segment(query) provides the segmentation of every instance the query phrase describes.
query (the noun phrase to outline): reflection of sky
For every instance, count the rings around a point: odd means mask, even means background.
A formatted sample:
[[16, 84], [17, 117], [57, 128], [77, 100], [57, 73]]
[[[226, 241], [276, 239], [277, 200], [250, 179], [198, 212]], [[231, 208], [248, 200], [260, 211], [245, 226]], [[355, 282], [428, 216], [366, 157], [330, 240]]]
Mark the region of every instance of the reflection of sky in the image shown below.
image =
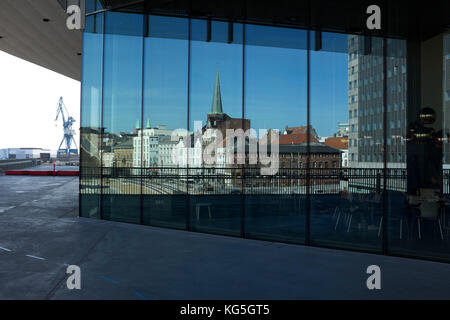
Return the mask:
[[[251, 120], [251, 126], [256, 129], [263, 128], [276, 128], [281, 129], [287, 126], [297, 126], [306, 125], [306, 52], [302, 50], [281, 48], [254, 46], [246, 46], [245, 117]], [[216, 71], [219, 70], [223, 111], [232, 117], [242, 117], [242, 46], [220, 43], [211, 43], [192, 41], [191, 46], [191, 59], [190, 126], [196, 120], [206, 121], [206, 115], [210, 111]], [[347, 122], [347, 54], [320, 52], [311, 52], [311, 122], [320, 135], [331, 135], [336, 131], [337, 122]], [[173, 66], [168, 59], [167, 54], [171, 55], [168, 47], [165, 55], [156, 54], [152, 55], [153, 64], [167, 66], [167, 68], [152, 69], [152, 78], [164, 79], [178, 73], [179, 77], [170, 83], [153, 82], [151, 92], [155, 94], [153, 101], [158, 110], [144, 112], [145, 118], [150, 114], [152, 125], [165, 124], [172, 128], [186, 127], [186, 96], [187, 92], [186, 75], [187, 66]], [[156, 49], [160, 41], [176, 42], [181, 40], [151, 39]], [[177, 56], [184, 55], [186, 51], [178, 52]], [[188, 59], [178, 59], [184, 63]]]
[[[282, 129], [286, 126], [299, 126], [306, 125], [306, 50], [294, 49], [274, 47], [254, 46], [248, 45], [246, 49], [245, 90], [245, 117], [251, 120], [251, 125], [253, 129], [268, 128]], [[149, 118], [152, 126], [165, 125], [171, 129], [186, 128], [187, 114], [187, 41], [183, 40], [158, 38], [147, 38], [145, 43], [146, 55], [144, 62], [145, 66], [144, 99], [144, 126]], [[242, 108], [242, 45], [213, 42], [191, 41], [190, 123], [192, 128], [194, 120], [201, 120], [205, 123], [207, 114], [210, 110], [216, 70], [219, 71], [222, 96], [223, 111], [232, 117], [241, 118]], [[108, 131], [133, 131], [140, 114], [142, 63], [138, 53], [142, 48], [142, 39], [138, 37], [122, 36], [116, 35], [117, 41], [111, 42], [105, 53], [105, 79], [105, 94], [104, 124]], [[337, 130], [337, 122], [347, 122], [347, 81], [347, 54], [311, 51], [311, 123], [321, 137], [331, 135]], [[114, 59], [118, 59], [114, 65]]]

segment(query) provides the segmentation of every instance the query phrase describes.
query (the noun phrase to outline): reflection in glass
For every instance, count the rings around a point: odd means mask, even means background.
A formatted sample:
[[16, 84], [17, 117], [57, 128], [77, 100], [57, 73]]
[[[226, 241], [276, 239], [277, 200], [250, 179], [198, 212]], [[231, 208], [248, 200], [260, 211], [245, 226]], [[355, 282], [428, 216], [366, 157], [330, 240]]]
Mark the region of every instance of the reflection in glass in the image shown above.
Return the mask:
[[[388, 69], [393, 71], [387, 82], [389, 90], [387, 97], [391, 106], [407, 99], [406, 110], [388, 112], [388, 122], [393, 124], [387, 129], [388, 141], [388, 167], [397, 169], [390, 169], [391, 175], [408, 182], [400, 188], [389, 188], [388, 206], [389, 222], [389, 251], [395, 254], [443, 259], [449, 259], [448, 222], [448, 126], [448, 103], [445, 99], [445, 92], [448, 87], [448, 36], [439, 35], [420, 43], [420, 51], [403, 40], [390, 40], [388, 48]], [[415, 60], [419, 56], [423, 61], [420, 66], [413, 66], [413, 71], [402, 67], [400, 72], [395, 72], [398, 66], [404, 66], [410, 58]], [[413, 91], [407, 91], [409, 78], [421, 77], [421, 86]]]
[[[382, 117], [383, 91], [383, 83], [380, 75], [382, 71], [383, 41], [379, 39], [328, 33], [322, 33], [322, 47], [328, 50], [318, 50], [311, 52], [311, 125], [319, 132], [321, 144], [328, 148], [327, 152], [335, 151], [338, 165], [330, 169], [325, 150], [317, 154], [315, 150], [319, 145], [311, 144], [312, 169], [311, 190], [311, 241], [315, 244], [337, 247], [355, 248], [371, 251], [381, 251], [381, 236], [379, 228], [382, 212], [381, 184], [383, 163], [381, 143], [383, 135]], [[316, 179], [321, 177], [324, 181]]]
[[[82, 216], [270, 240], [334, 247], [438, 259], [448, 259], [450, 167], [449, 147], [450, 125], [450, 40], [448, 35], [438, 35], [420, 43], [343, 34], [310, 32], [312, 45], [308, 48], [307, 31], [285, 28], [163, 16], [108, 12], [88, 17], [84, 34], [82, 91], [80, 209]], [[261, 173], [268, 165], [253, 161], [252, 149], [260, 152], [266, 148], [270, 156], [276, 155], [276, 173], [272, 175]], [[242, 149], [236, 136], [228, 137], [227, 128], [235, 133], [243, 128]], [[276, 138], [279, 144], [265, 139]], [[307, 78], [308, 67], [310, 71], [310, 83]], [[307, 94], [309, 83], [310, 101]]]
[[[243, 28], [242, 24], [222, 22], [212, 22], [205, 20], [191, 20], [191, 50], [190, 97], [190, 129], [192, 150], [187, 159], [189, 166], [189, 192], [191, 220], [190, 227], [194, 230], [237, 235], [241, 234], [241, 214], [242, 202], [240, 180], [236, 178], [239, 166], [235, 164], [226, 164], [226, 148], [227, 130], [249, 129], [249, 121], [242, 119], [242, 88], [243, 56], [242, 40]], [[210, 160], [205, 158], [207, 148], [212, 148]], [[233, 195], [233, 189], [239, 192]]]
[[173, 227], [182, 229], [186, 228], [187, 197], [187, 181], [185, 172], [173, 158], [172, 154], [180, 143], [180, 139], [186, 136], [187, 121], [188, 57], [188, 20], [180, 18], [149, 16], [148, 35], [144, 41], [144, 98], [143, 127], [138, 130], [139, 135], [134, 137], [135, 167], [142, 167], [143, 219], [144, 224]]
[[[276, 129], [279, 133], [279, 170], [274, 176], [262, 176], [258, 168], [247, 168], [245, 180], [245, 232], [247, 237], [266, 239], [272, 239], [300, 243], [304, 243], [305, 227], [305, 182], [307, 129], [306, 68], [306, 31], [246, 25], [245, 71], [245, 118], [251, 120], [251, 126], [256, 132], [261, 145], [261, 139], [266, 135], [270, 136]], [[314, 141], [315, 133], [312, 129], [311, 137]], [[283, 47], [277, 47], [281, 39]]]
[[80, 166], [81, 170], [80, 183], [80, 211], [82, 216], [100, 218], [100, 195], [101, 139], [102, 132], [101, 127], [102, 94], [103, 50], [103, 14], [89, 17], [86, 22], [86, 29], [83, 35], [83, 56], [81, 111], [80, 144]]
[[104, 87], [103, 104], [103, 125], [102, 158], [103, 164], [102, 181], [103, 195], [102, 208], [103, 218], [121, 221], [140, 223], [140, 194], [141, 190], [140, 177], [133, 172], [133, 140], [141, 126], [142, 88], [142, 61], [143, 43], [141, 35], [143, 28], [143, 15], [107, 12], [105, 19]]

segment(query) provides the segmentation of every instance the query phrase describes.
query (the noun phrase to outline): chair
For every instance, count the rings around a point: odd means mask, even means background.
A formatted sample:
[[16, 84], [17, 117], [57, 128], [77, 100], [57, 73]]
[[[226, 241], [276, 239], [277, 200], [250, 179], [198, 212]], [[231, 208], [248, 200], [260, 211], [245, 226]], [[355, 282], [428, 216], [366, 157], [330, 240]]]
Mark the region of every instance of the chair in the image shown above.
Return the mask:
[[441, 238], [443, 241], [443, 234], [440, 219], [441, 204], [437, 201], [433, 201], [425, 200], [420, 205], [418, 209], [420, 213], [417, 218], [418, 224], [418, 231], [419, 239], [421, 239], [421, 228], [420, 224], [421, 220], [430, 220], [434, 222], [438, 222]]
[[351, 194], [347, 199], [342, 199], [339, 204], [339, 207], [336, 207], [332, 217], [333, 219], [337, 212], [337, 217], [334, 230], [337, 230], [341, 215], [342, 213], [344, 216], [344, 224], [346, 224], [347, 233], [349, 232], [353, 216], [353, 212], [354, 213], [360, 209], [358, 202]]
[[202, 207], [206, 207], [208, 210], [209, 221], [210, 219], [211, 221], [211, 203], [197, 203], [196, 206], [196, 219], [198, 222], [200, 215], [200, 211]]
[[[402, 239], [403, 233], [403, 222], [405, 222], [407, 228], [409, 229], [408, 222], [408, 217], [407, 213], [408, 207], [408, 202], [405, 194], [401, 193], [395, 193], [397, 194], [392, 193], [389, 202], [388, 202], [390, 214], [390, 219], [391, 221], [398, 218], [399, 224], [399, 239]], [[378, 237], [380, 237], [381, 233], [383, 220], [383, 216], [381, 215], [378, 230]], [[391, 215], [395, 212], [396, 213], [400, 212], [400, 216], [398, 217]], [[380, 205], [383, 200], [380, 197]]]

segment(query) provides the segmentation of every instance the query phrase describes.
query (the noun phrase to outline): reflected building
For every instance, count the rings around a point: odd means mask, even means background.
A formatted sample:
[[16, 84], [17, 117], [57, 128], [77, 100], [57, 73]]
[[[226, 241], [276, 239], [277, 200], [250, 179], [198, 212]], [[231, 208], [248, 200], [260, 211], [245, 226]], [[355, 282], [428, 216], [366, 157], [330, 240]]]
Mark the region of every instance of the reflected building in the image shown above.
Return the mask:
[[[207, 116], [207, 120], [206, 124], [202, 129], [202, 134], [204, 134], [209, 128], [213, 135], [207, 138], [205, 142], [207, 144], [214, 142], [212, 141], [220, 138], [215, 136], [215, 132], [220, 132], [222, 140], [226, 139], [227, 135], [227, 130], [236, 130], [241, 129], [245, 132], [251, 128], [250, 124], [250, 120], [246, 119], [238, 118], [231, 118], [228, 114], [224, 113], [222, 105], [222, 99], [220, 85], [219, 73], [217, 70], [215, 81], [211, 106], [211, 109]], [[221, 141], [216, 141], [216, 143], [221, 143]]]
[[[196, 16], [180, 2], [180, 10], [174, 11], [167, 6], [159, 9], [157, 2], [145, 1], [145, 7], [134, 6], [127, 9], [96, 8], [88, 18], [83, 36], [82, 123], [81, 137], [80, 216], [250, 238], [450, 261], [450, 242], [442, 233], [449, 228], [447, 208], [450, 181], [447, 177], [449, 119], [449, 35], [441, 29], [409, 34], [407, 28], [396, 28], [393, 20], [380, 35], [374, 31], [369, 38], [348, 25], [355, 19], [334, 18], [335, 25], [316, 25], [309, 31], [311, 21], [320, 24], [317, 17], [336, 14], [327, 3], [297, 10], [306, 14], [274, 26], [272, 17], [261, 17], [261, 21], [238, 17], [226, 20], [214, 1], [205, 11], [211, 16]], [[255, 130], [268, 128], [269, 137], [279, 129], [279, 165], [275, 174], [260, 174], [263, 165], [249, 163], [248, 152], [255, 144], [262, 151], [261, 137], [246, 136], [243, 151], [225, 135], [228, 129], [247, 131], [253, 125]], [[206, 164], [202, 155], [212, 143], [216, 162]], [[364, 12], [357, 1], [349, 1], [348, 13]], [[332, 133], [339, 120], [338, 129], [334, 136], [320, 137], [320, 130]], [[275, 11], [257, 10], [245, 12], [256, 16]], [[425, 206], [421, 195], [434, 204], [432, 208]], [[392, 3], [396, 13], [403, 15], [401, 8]], [[176, 127], [185, 132], [174, 136]], [[421, 11], [411, 3], [409, 10]], [[423, 202], [414, 206], [410, 199]], [[143, 168], [131, 171], [125, 167]], [[256, 4], [246, 3], [255, 10]]]
[[159, 162], [159, 144], [161, 140], [171, 136], [173, 130], [166, 128], [166, 125], [159, 125], [155, 128], [152, 129], [150, 119], [147, 119], [147, 121], [145, 129], [142, 129], [138, 126], [136, 129], [137, 136], [133, 138], [133, 167], [150, 167], [157, 166]]
[[348, 167], [348, 142], [349, 140], [347, 136], [342, 136], [334, 135], [336, 136], [326, 138], [323, 144], [330, 147], [337, 149], [341, 151], [341, 167], [345, 168]]
[[133, 141], [130, 139], [126, 140], [126, 141], [115, 144], [112, 148], [114, 156], [113, 165], [115, 167], [119, 167], [132, 168], [133, 166]]
[[90, 127], [80, 127], [80, 138], [81, 142], [80, 147], [80, 154], [83, 158], [83, 162], [85, 163], [85, 167], [98, 167], [101, 162], [101, 144], [103, 132], [100, 128]]
[[406, 152], [405, 134], [407, 125], [406, 110], [407, 97], [406, 72], [406, 43], [399, 41], [392, 41], [388, 38], [387, 69], [387, 77], [386, 81], [388, 92], [383, 93], [383, 82], [385, 76], [383, 72], [383, 40], [377, 38], [353, 36], [348, 36], [349, 59], [348, 76], [349, 97], [348, 102], [349, 126], [349, 166], [353, 168], [383, 168], [383, 142], [384, 138], [383, 115], [383, 94], [387, 94], [387, 120], [386, 126], [387, 134], [387, 159], [389, 168], [405, 168]]

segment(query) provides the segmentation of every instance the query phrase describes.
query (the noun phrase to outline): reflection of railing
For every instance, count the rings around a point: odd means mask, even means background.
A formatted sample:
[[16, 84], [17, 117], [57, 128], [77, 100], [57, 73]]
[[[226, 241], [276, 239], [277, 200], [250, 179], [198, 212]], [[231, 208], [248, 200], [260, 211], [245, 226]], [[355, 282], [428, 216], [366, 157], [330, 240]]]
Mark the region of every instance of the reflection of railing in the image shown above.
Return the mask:
[[[260, 168], [212, 168], [206, 167], [198, 168], [162, 167], [142, 168], [105, 167], [101, 168], [81, 168], [81, 193], [98, 193], [101, 188], [105, 194], [214, 194], [306, 194], [308, 190], [312, 194], [335, 194], [345, 191], [356, 193], [382, 192], [384, 188], [384, 170], [371, 168], [330, 168], [292, 169], [282, 168], [274, 175], [260, 175]], [[387, 169], [386, 182], [386, 190], [406, 192], [406, 169]]]

